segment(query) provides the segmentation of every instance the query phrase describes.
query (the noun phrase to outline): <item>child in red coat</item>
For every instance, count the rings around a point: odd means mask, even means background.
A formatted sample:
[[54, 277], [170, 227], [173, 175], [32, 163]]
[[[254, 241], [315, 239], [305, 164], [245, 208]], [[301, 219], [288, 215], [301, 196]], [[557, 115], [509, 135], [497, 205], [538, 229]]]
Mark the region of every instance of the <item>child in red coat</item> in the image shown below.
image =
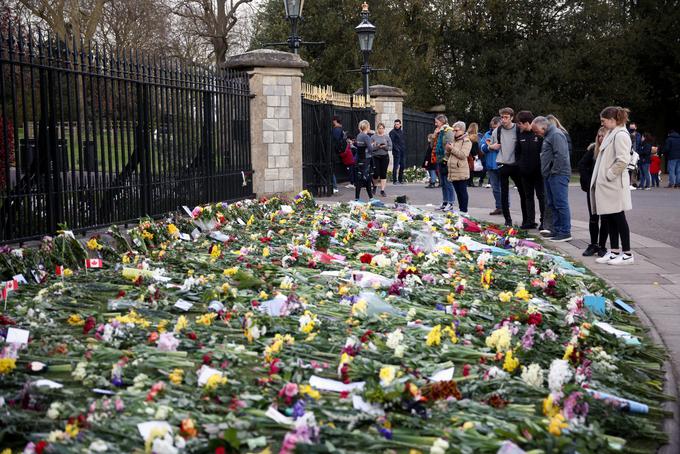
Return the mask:
[[652, 147], [652, 152], [650, 168], [651, 179], [652, 183], [652, 187], [659, 187], [659, 176], [661, 172], [661, 160], [659, 156], [658, 157], [658, 152], [657, 147]]

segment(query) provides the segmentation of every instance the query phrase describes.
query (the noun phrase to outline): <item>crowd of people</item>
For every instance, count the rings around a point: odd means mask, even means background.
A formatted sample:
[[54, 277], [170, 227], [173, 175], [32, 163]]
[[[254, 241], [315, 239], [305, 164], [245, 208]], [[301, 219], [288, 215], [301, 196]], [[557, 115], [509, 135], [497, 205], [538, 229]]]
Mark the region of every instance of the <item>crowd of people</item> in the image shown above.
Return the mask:
[[[572, 174], [571, 162], [572, 142], [568, 132], [554, 115], [536, 116], [525, 110], [515, 113], [511, 107], [505, 107], [490, 121], [488, 130], [480, 134], [478, 124], [457, 121], [450, 125], [446, 115], [438, 115], [434, 120], [434, 130], [428, 137], [428, 147], [422, 162], [429, 175], [428, 188], [441, 187], [442, 201], [437, 210], [448, 212], [457, 208], [460, 213], [468, 214], [468, 187], [475, 186], [475, 178], [479, 177], [479, 186], [488, 178], [496, 208], [488, 214], [503, 216], [505, 226], [514, 226], [510, 210], [510, 193], [512, 186], [518, 190], [522, 220], [519, 229], [536, 229], [551, 242], [571, 241], [571, 215], [569, 201], [569, 185]], [[596, 262], [614, 265], [626, 265], [635, 263], [630, 244], [630, 232], [625, 213], [632, 209], [631, 190], [659, 187], [660, 155], [664, 153], [668, 162], [669, 178], [668, 187], [680, 187], [680, 134], [672, 130], [662, 147], [657, 147], [651, 134], [640, 134], [635, 123], [628, 123], [629, 110], [611, 105], [600, 113], [601, 129], [578, 164], [579, 177], [589, 214], [590, 243], [582, 255], [596, 257]], [[357, 138], [345, 136], [339, 119], [335, 117], [333, 137], [338, 150], [342, 150], [351, 157], [348, 169], [357, 202], [364, 188], [371, 202], [379, 189], [381, 198], [386, 196], [387, 170], [391, 151], [393, 155], [392, 184], [402, 184], [406, 150], [401, 121], [397, 119], [389, 134], [385, 134], [385, 125], [379, 122], [374, 133], [368, 121], [359, 122]]]

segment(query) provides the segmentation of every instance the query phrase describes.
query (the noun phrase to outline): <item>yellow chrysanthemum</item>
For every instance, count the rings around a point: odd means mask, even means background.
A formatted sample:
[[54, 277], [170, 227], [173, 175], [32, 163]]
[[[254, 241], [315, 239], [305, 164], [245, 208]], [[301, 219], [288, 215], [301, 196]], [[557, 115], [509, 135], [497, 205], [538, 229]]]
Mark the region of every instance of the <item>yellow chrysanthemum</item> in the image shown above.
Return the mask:
[[352, 307], [351, 312], [352, 316], [355, 316], [359, 314], [365, 314], [367, 309], [367, 302], [364, 298], [360, 298]]
[[568, 424], [566, 423], [565, 418], [561, 413], [559, 413], [550, 418], [550, 420], [548, 429], [551, 434], [555, 436], [559, 436], [562, 434], [562, 430], [567, 428]]
[[497, 353], [508, 349], [510, 345], [511, 341], [511, 334], [507, 326], [505, 326], [492, 332], [491, 335], [486, 338], [486, 344], [489, 348], [496, 349]]
[[211, 258], [214, 260], [218, 259], [220, 256], [222, 252], [221, 247], [220, 249], [219, 245], [216, 244], [212, 246], [210, 253]]
[[73, 275], [73, 271], [69, 268], [65, 268], [62, 273], [64, 277], [69, 277]]
[[168, 234], [173, 237], [179, 237], [179, 235], [180, 233], [178, 228], [173, 224], [169, 224], [167, 227]]
[[513, 353], [511, 349], [506, 353], [504, 361], [503, 368], [503, 369], [511, 373], [515, 371], [519, 365], [519, 360], [513, 357]]
[[270, 248], [268, 247], [264, 247], [262, 251], [262, 254], [265, 258], [270, 256]]
[[210, 391], [214, 390], [215, 389], [219, 386], [227, 383], [227, 378], [218, 374], [212, 374], [208, 379], [204, 387], [205, 390]]
[[16, 360], [13, 358], [0, 358], [0, 374], [7, 374], [9, 373], [16, 368]]
[[554, 402], [552, 394], [549, 394], [543, 401], [543, 414], [551, 418], [560, 412], [560, 408]]
[[426, 345], [428, 346], [439, 345], [441, 342], [441, 332], [442, 330], [441, 325], [436, 325], [428, 334], [426, 340]]
[[168, 378], [172, 384], [178, 385], [182, 383], [184, 371], [181, 369], [174, 369], [172, 373], [170, 373]]
[[527, 301], [531, 299], [532, 295], [522, 286], [515, 292], [515, 297], [520, 299], [524, 301]]

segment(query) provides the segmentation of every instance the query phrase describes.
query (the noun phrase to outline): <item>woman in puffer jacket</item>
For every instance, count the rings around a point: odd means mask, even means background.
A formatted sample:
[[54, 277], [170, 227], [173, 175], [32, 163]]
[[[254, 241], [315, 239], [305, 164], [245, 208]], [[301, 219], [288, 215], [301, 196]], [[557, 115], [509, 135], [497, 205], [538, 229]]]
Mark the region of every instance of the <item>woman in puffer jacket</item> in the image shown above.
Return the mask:
[[470, 154], [472, 143], [466, 133], [466, 126], [464, 122], [460, 121], [455, 123], [452, 127], [455, 140], [452, 144], [447, 144], [446, 155], [448, 166], [448, 180], [452, 183], [458, 199], [460, 212], [467, 214], [468, 206], [468, 200], [467, 183], [470, 176], [470, 171], [467, 158]]

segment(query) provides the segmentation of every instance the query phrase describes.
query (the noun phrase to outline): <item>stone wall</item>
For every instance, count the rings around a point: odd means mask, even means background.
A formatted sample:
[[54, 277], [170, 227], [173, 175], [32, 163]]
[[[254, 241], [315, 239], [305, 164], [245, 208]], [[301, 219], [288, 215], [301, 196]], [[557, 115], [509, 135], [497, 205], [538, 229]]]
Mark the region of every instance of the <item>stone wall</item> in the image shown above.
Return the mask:
[[250, 107], [251, 139], [253, 174], [253, 190], [259, 196], [268, 196], [276, 194], [294, 195], [303, 189], [302, 174], [301, 86], [302, 68], [308, 65], [296, 55], [272, 50], [257, 50], [233, 57], [227, 62], [227, 66], [235, 68], [246, 68], [250, 76], [250, 91], [253, 96]]

